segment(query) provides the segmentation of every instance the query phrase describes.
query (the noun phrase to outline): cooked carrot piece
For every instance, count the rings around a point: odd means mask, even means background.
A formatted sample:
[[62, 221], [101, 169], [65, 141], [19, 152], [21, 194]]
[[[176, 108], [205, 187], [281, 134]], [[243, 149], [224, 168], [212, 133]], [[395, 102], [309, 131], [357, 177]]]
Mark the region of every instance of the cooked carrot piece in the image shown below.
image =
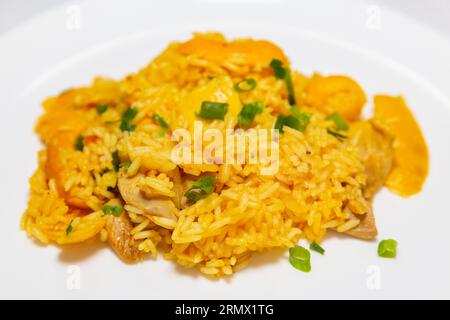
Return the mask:
[[394, 137], [394, 166], [386, 182], [386, 187], [402, 196], [410, 196], [420, 192], [426, 179], [428, 172], [429, 158], [427, 146], [420, 128], [412, 113], [406, 104], [402, 97], [395, 97], [382, 95], [378, 95], [374, 97], [375, 111], [375, 121], [377, 121], [389, 131]]
[[350, 121], [354, 121], [358, 119], [363, 107], [366, 102], [366, 95], [360, 86], [352, 79], [346, 76], [336, 75], [324, 77], [319, 75], [314, 75], [310, 82], [307, 86], [305, 90], [306, 97], [305, 102], [315, 108], [327, 113], [338, 112], [345, 118]]
[[246, 64], [268, 66], [272, 59], [277, 59], [283, 62], [283, 64], [288, 64], [288, 61], [282, 50], [274, 44], [265, 40], [255, 40], [247, 39], [228, 42], [221, 38], [217, 38], [202, 36], [195, 36], [195, 37], [183, 43], [178, 47], [178, 51], [184, 55], [190, 55], [194, 54], [199, 57], [218, 64], [229, 62], [233, 57]]

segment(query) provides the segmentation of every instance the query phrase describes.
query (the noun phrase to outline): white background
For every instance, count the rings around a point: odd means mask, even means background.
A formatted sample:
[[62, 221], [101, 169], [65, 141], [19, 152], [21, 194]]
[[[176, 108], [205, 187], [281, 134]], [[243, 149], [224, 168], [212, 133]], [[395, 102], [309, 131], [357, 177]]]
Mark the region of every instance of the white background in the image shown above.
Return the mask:
[[[237, 0], [195, 0], [196, 6], [181, 0], [154, 2], [146, 0], [90, 0], [82, 3], [81, 28], [73, 29], [66, 18], [71, 15], [66, 4], [30, 22], [0, 35], [0, 95], [2, 103], [2, 124], [0, 128], [0, 166], [3, 170], [0, 179], [0, 298], [156, 298], [175, 299], [215, 298], [292, 299], [335, 298], [450, 298], [450, 271], [448, 190], [450, 154], [450, 89], [449, 74], [450, 40], [415, 19], [381, 5], [380, 25], [372, 24], [370, 5], [374, 3], [354, 0], [245, 0], [246, 4], [236, 4]], [[288, 264], [286, 253], [271, 252], [254, 258], [250, 267], [229, 278], [214, 282], [162, 259], [130, 266], [124, 264], [105, 246], [78, 245], [73, 247], [41, 246], [31, 241], [17, 228], [28, 197], [28, 179], [36, 167], [36, 151], [42, 147], [31, 129], [41, 111], [38, 106], [45, 97], [73, 86], [88, 83], [94, 74], [118, 78], [144, 65], [172, 40], [186, 39], [193, 30], [220, 30], [232, 38], [246, 36], [269, 39], [279, 44], [292, 59], [293, 67], [308, 74], [316, 70], [326, 73], [348, 74], [358, 80], [370, 96], [376, 93], [403, 94], [420, 122], [430, 149], [431, 158], [430, 175], [422, 193], [410, 199], [401, 199], [384, 190], [376, 197], [375, 208], [380, 235], [378, 239], [395, 238], [399, 243], [399, 256], [393, 260], [379, 258], [376, 253], [377, 241], [367, 242], [331, 234], [324, 244], [327, 251], [325, 256], [313, 255], [313, 270], [308, 274], [300, 273]], [[73, 265], [80, 270], [81, 287], [73, 291], [68, 283], [75, 270]], [[9, 20], [17, 1], [0, 9], [1, 15], [6, 11]], [[428, 20], [435, 25], [445, 11], [441, 8]], [[378, 269], [381, 281], [378, 287], [371, 280]], [[31, 2], [37, 8], [46, 1], [28, 1], [27, 10], [31, 10]], [[426, 9], [410, 5], [408, 10], [426, 12]], [[255, 1], [272, 2], [265, 5], [254, 5]]]
[[[371, 3], [391, 7], [411, 16], [426, 23], [440, 31], [450, 36], [450, 0], [372, 0]], [[5, 32], [23, 21], [59, 4], [71, 4], [71, 0], [0, 0], [0, 33]], [[156, 3], [163, 0], [148, 0]], [[233, 0], [235, 2], [240, 0]]]

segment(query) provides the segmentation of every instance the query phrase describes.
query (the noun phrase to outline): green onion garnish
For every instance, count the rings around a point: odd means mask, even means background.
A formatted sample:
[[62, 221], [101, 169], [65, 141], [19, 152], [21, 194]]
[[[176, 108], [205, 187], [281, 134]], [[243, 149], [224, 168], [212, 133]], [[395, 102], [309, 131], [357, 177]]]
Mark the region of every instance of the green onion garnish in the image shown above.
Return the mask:
[[104, 211], [104, 215], [112, 215], [116, 217], [119, 217], [122, 213], [123, 212], [123, 208], [119, 206], [115, 206], [105, 205], [102, 208], [103, 213]]
[[397, 241], [393, 239], [386, 239], [388, 240], [383, 240], [379, 243], [378, 248], [378, 254], [380, 257], [389, 258], [394, 258], [396, 257], [397, 249]]
[[282, 62], [281, 61], [277, 59], [273, 59], [270, 63], [269, 66], [273, 69], [274, 75], [276, 78], [280, 79], [284, 79], [286, 75], [286, 69], [282, 66]]
[[256, 114], [262, 113], [264, 106], [262, 102], [256, 102], [254, 103], [244, 104], [238, 116], [238, 126], [241, 127], [247, 126], [251, 124], [254, 120]]
[[201, 118], [206, 119], [210, 119], [208, 120], [215, 119], [224, 120], [226, 114], [228, 110], [228, 103], [213, 102], [209, 101], [205, 101], [201, 104], [201, 108], [200, 112], [196, 112], [196, 115]]
[[296, 104], [295, 92], [294, 89], [291, 75], [291, 71], [288, 67], [286, 70], [286, 75], [285, 77], [288, 95], [288, 100], [290, 105], [293, 106]]
[[99, 116], [100, 115], [104, 113], [108, 108], [108, 105], [104, 104], [101, 105], [96, 108], [96, 111]]
[[76, 140], [75, 145], [75, 149], [79, 151], [83, 151], [84, 147], [84, 137], [81, 135], [79, 135]]
[[155, 121], [157, 121], [160, 126], [165, 130], [167, 130], [169, 127], [168, 123], [164, 120], [164, 118], [159, 115], [160, 114], [154, 113], [152, 117]]
[[349, 126], [345, 119], [338, 113], [336, 112], [334, 112], [326, 118], [326, 120], [330, 120], [334, 122], [336, 127], [336, 130], [339, 131], [347, 131], [349, 130]]
[[129, 122], [134, 119], [137, 114], [137, 109], [132, 107], [130, 107], [123, 113], [122, 120], [128, 122]]
[[242, 80], [234, 85], [234, 90], [241, 93], [250, 91], [256, 88], [257, 84], [256, 80], [255, 80], [252, 78], [248, 78], [243, 80]]
[[112, 163], [113, 167], [116, 172], [119, 171], [120, 166], [120, 162], [119, 153], [118, 151], [114, 151], [112, 154]]
[[327, 129], [327, 133], [335, 137], [340, 141], [344, 141], [344, 139], [348, 138], [347, 136], [339, 133], [328, 128]]
[[122, 116], [122, 120], [120, 125], [120, 129], [123, 131], [134, 131], [136, 127], [137, 126], [129, 123], [136, 117], [137, 113], [138, 112], [136, 108], [130, 107], [124, 112]]
[[325, 249], [318, 244], [314, 241], [310, 244], [310, 250], [315, 251], [323, 255], [325, 253]]
[[282, 133], [284, 132], [282, 127], [286, 126], [290, 127], [299, 131], [301, 131], [302, 127], [299, 120], [294, 116], [292, 115], [287, 116], [281, 115], [279, 115], [277, 119], [275, 124], [274, 129], [278, 130]]
[[289, 261], [292, 266], [297, 269], [304, 272], [309, 272], [311, 269], [310, 256], [310, 252], [305, 248], [301, 246], [295, 246], [289, 249]]
[[273, 69], [274, 75], [276, 78], [280, 79], [284, 79], [286, 83], [288, 94], [288, 100], [290, 105], [292, 106], [296, 104], [295, 92], [294, 89], [291, 75], [291, 71], [290, 68], [285, 68], [280, 60], [276, 59], [274, 59], [270, 62], [269, 66]]
[[73, 229], [72, 222], [73, 224], [73, 220], [72, 220], [66, 229], [65, 233], [67, 234], [65, 235], [69, 235], [72, 231]]
[[292, 106], [291, 108], [291, 112], [295, 118], [297, 118], [299, 121], [300, 126], [299, 131], [304, 132], [309, 124], [310, 122], [311, 114], [302, 112], [299, 111], [296, 106]]
[[191, 201], [196, 202], [201, 199], [205, 198], [213, 192], [216, 181], [216, 178], [213, 176], [203, 176], [193, 184], [190, 188], [185, 194], [186, 198], [190, 200]]
[[130, 167], [131, 163], [129, 162], [124, 162], [120, 163], [119, 167], [121, 168], [128, 169]]

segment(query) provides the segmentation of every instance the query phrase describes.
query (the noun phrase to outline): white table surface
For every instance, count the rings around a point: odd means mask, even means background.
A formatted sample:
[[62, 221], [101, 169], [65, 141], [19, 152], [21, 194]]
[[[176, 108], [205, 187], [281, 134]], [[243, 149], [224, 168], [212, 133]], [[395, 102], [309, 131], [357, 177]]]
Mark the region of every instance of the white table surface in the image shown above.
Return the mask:
[[[369, 0], [369, 6], [378, 6], [382, 16], [382, 9], [385, 5], [405, 14], [409, 15], [449, 36], [450, 36], [450, 0]], [[70, 6], [75, 1], [67, 0], [0, 0], [0, 35], [5, 32], [13, 28], [17, 25], [57, 5], [65, 5]], [[158, 1], [169, 1], [167, 0], [148, 0], [155, 1], [156, 6]], [[293, 0], [277, 0], [280, 1], [295, 1]], [[219, 0], [223, 2], [228, 0]], [[238, 0], [232, 0], [234, 3]], [[194, 0], [185, 0], [188, 1], [196, 1]]]

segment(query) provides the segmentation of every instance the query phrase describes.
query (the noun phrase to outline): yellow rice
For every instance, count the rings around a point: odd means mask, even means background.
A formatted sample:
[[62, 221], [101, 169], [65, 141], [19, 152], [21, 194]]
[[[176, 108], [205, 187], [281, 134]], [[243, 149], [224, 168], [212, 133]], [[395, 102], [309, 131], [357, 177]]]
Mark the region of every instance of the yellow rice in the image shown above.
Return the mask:
[[[358, 225], [359, 220], [343, 212], [343, 205], [350, 201], [358, 208], [366, 178], [363, 164], [356, 149], [348, 143], [341, 143], [326, 130], [329, 124], [321, 110], [311, 108], [300, 99], [299, 107], [312, 114], [311, 122], [304, 133], [285, 126], [284, 134], [280, 135], [279, 170], [274, 176], [258, 176], [259, 165], [200, 164], [178, 165], [186, 173], [197, 175], [206, 172], [214, 172], [222, 189], [178, 212], [176, 221], [168, 218], [143, 216], [140, 209], [126, 203], [124, 209], [134, 226], [132, 233], [138, 249], [155, 257], [161, 250], [165, 258], [187, 267], [194, 267], [209, 276], [230, 275], [247, 265], [253, 253], [277, 247], [292, 247], [302, 238], [320, 243], [329, 228], [344, 232]], [[156, 192], [170, 197], [174, 196], [172, 171], [177, 165], [170, 161], [170, 153], [174, 143], [150, 117], [157, 112], [174, 128], [187, 127], [185, 119], [175, 110], [194, 88], [204, 85], [211, 77], [229, 76], [234, 83], [249, 77], [255, 78], [258, 84], [254, 90], [240, 95], [241, 102], [264, 101], [264, 111], [255, 117], [255, 127], [272, 128], [278, 114], [288, 112], [289, 106], [283, 81], [261, 73], [262, 66], [249, 66], [240, 64], [238, 55], [235, 63], [218, 64], [192, 55], [181, 55], [177, 51], [178, 43], [171, 45], [145, 68], [119, 81], [97, 78], [91, 86], [74, 92], [68, 98], [54, 97], [43, 102], [47, 113], [40, 119], [41, 124], [55, 105], [69, 104], [94, 123], [83, 131], [83, 137], [96, 136], [95, 141], [85, 145], [83, 151], [69, 150], [62, 156], [65, 162], [63, 169], [69, 178], [64, 183], [64, 192], [69, 192], [87, 205], [85, 210], [71, 210], [53, 181], [47, 177], [46, 164], [49, 160], [46, 148], [39, 153], [39, 167], [30, 180], [30, 199], [21, 224], [30, 236], [44, 243], [66, 244], [80, 242], [93, 238], [106, 241], [105, 218], [101, 210], [102, 206], [109, 201], [122, 201], [113, 190], [117, 183], [117, 174], [112, 168], [113, 152], [118, 149], [121, 159], [128, 159], [130, 166], [121, 170], [131, 177], [139, 173], [146, 176], [139, 181], [139, 188], [145, 192]], [[120, 121], [122, 113], [130, 103], [138, 110], [135, 132], [123, 132], [111, 122]], [[293, 70], [293, 80], [298, 97], [310, 79]], [[115, 106], [99, 116], [91, 106], [116, 100]], [[209, 125], [225, 132], [227, 124], [219, 121], [212, 121]], [[38, 126], [39, 134], [45, 135], [45, 126]], [[73, 231], [67, 235], [66, 229], [71, 222]]]

